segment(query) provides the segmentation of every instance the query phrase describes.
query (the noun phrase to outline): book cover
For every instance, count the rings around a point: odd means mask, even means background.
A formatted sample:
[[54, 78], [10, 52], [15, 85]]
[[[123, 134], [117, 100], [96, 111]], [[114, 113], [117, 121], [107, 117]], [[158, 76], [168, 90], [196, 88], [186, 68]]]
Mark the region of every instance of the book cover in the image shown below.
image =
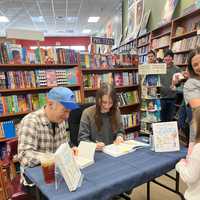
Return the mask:
[[164, 152], [179, 151], [180, 149], [178, 133], [177, 121], [173, 121], [171, 122], [165, 122], [157, 123], [153, 123], [153, 133], [154, 147], [156, 152]]
[[54, 70], [46, 70], [47, 84], [48, 87], [52, 87], [57, 86], [57, 84], [56, 71]]

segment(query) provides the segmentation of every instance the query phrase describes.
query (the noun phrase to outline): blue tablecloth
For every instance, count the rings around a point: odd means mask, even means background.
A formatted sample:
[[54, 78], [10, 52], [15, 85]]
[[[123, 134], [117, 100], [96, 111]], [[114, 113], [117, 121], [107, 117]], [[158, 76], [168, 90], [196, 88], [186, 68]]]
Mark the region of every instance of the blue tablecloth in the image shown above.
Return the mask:
[[81, 187], [74, 192], [69, 192], [69, 191], [65, 183], [60, 184], [57, 192], [54, 184], [48, 185], [44, 183], [42, 172], [40, 167], [26, 169], [25, 173], [36, 185], [45, 196], [50, 200], [104, 200], [140, 185], [160, 176], [173, 169], [178, 161], [186, 155], [186, 149], [182, 148], [179, 152], [163, 153], [156, 153], [146, 148], [147, 149], [139, 149], [126, 155], [115, 158], [100, 152], [96, 153], [95, 158], [95, 164], [92, 165], [82, 170], [84, 176], [84, 180]]

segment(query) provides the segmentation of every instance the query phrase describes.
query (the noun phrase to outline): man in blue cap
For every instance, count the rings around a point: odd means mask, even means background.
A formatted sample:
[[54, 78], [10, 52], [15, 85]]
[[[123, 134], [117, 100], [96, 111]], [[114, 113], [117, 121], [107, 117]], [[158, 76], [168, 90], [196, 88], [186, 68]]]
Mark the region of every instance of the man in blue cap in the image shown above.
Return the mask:
[[[40, 164], [40, 158], [42, 154], [47, 153], [54, 153], [60, 145], [66, 142], [69, 142], [69, 135], [66, 130], [67, 126], [67, 120], [69, 116], [70, 111], [79, 107], [75, 102], [74, 93], [69, 89], [65, 87], [55, 87], [48, 92], [47, 98], [47, 102], [45, 106], [38, 110], [29, 114], [23, 118], [20, 124], [18, 131], [18, 156], [22, 167], [32, 167]], [[77, 149], [76, 147], [73, 147], [74, 153], [76, 153]]]

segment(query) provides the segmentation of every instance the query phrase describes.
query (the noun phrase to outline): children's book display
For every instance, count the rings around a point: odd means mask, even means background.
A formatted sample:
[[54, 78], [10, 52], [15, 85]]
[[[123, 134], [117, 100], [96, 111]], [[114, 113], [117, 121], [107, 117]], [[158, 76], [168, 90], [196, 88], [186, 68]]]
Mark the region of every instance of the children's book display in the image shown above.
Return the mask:
[[160, 89], [162, 86], [160, 82], [160, 75], [166, 73], [166, 65], [162, 63], [157, 63], [153, 64], [144, 64], [139, 66], [140, 83], [141, 89], [141, 133], [146, 134], [152, 134], [152, 123], [160, 122], [160, 113], [161, 109], [160, 98]]
[[153, 138], [154, 148], [155, 152], [164, 152], [179, 151], [180, 149], [178, 133], [177, 122], [175, 121], [171, 121], [173, 122], [165, 122], [157, 123], [153, 123]]
[[113, 144], [107, 145], [103, 148], [103, 152], [114, 157], [118, 157], [134, 151], [139, 148], [146, 147], [150, 146], [149, 145], [145, 143], [134, 140], [128, 140], [123, 143], [117, 144]]
[[94, 162], [94, 158], [96, 147], [96, 143], [91, 142], [81, 141], [78, 147], [78, 156], [75, 156], [75, 160], [79, 167], [82, 169], [93, 164]]
[[[59, 147], [55, 153], [55, 164], [56, 168], [58, 168], [67, 185], [70, 192], [73, 191], [74, 191], [79, 187], [81, 186], [83, 178], [83, 176], [74, 158], [71, 148], [70, 148], [68, 143], [64, 143]], [[56, 181], [57, 183], [57, 180]]]

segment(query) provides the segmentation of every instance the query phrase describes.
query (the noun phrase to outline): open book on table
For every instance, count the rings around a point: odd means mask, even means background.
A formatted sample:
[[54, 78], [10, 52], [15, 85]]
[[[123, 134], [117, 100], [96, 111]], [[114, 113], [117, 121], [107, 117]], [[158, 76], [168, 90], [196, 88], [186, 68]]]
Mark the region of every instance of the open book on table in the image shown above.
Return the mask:
[[91, 142], [81, 141], [78, 147], [79, 152], [78, 155], [79, 156], [75, 156], [75, 160], [79, 167], [82, 169], [94, 163], [94, 158], [96, 147], [96, 143]]
[[113, 144], [107, 145], [103, 148], [103, 152], [110, 155], [114, 157], [117, 157], [131, 152], [137, 149], [138, 148], [140, 148], [149, 146], [148, 144], [134, 140], [128, 140], [123, 143], [117, 144]]

